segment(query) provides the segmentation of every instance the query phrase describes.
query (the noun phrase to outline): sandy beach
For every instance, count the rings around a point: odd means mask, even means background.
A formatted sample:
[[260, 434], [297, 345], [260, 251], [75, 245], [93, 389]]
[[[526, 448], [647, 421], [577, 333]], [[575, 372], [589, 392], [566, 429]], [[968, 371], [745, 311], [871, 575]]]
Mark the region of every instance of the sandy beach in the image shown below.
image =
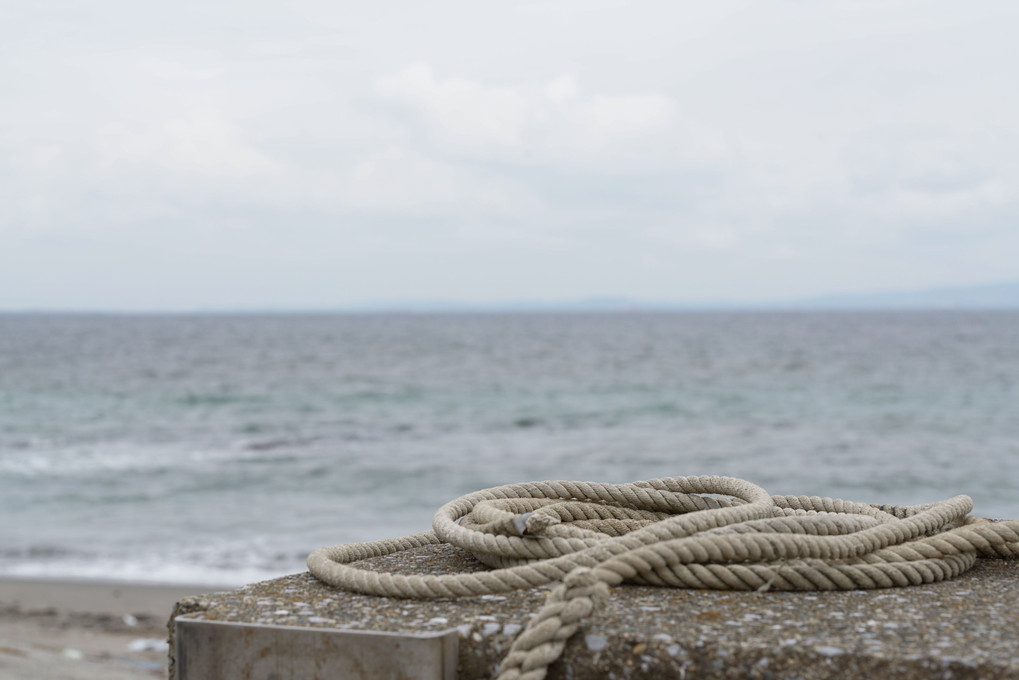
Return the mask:
[[0, 680], [48, 679], [57, 680], [116, 680], [165, 678], [167, 671], [166, 624], [175, 602], [184, 596], [229, 589], [221, 586], [163, 585], [108, 582], [71, 582], [36, 580], [0, 579]]

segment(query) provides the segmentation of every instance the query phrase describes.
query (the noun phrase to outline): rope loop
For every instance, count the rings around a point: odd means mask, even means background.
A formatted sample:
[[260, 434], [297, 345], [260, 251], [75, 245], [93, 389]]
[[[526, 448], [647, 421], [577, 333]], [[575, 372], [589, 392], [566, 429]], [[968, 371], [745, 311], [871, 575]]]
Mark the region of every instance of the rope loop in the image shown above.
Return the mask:
[[[647, 480], [625, 484], [565, 481], [545, 481], [506, 485], [478, 491], [450, 501], [435, 513], [431, 531], [394, 539], [321, 548], [308, 555], [310, 573], [330, 585], [366, 594], [408, 598], [462, 597], [498, 593], [556, 583], [542, 609], [516, 638], [499, 671], [500, 680], [541, 680], [585, 618], [608, 600], [610, 588], [625, 582], [675, 587], [758, 591], [863, 589], [926, 584], [954, 577], [972, 567], [978, 557], [1019, 558], [1019, 520], [993, 521], [971, 516], [972, 500], [963, 494], [937, 503], [911, 506], [874, 505], [813, 496], [772, 496], [761, 487], [736, 477], [690, 476]], [[494, 570], [435, 576], [405, 576], [356, 568], [350, 563], [437, 543], [448, 543], [468, 551]]]

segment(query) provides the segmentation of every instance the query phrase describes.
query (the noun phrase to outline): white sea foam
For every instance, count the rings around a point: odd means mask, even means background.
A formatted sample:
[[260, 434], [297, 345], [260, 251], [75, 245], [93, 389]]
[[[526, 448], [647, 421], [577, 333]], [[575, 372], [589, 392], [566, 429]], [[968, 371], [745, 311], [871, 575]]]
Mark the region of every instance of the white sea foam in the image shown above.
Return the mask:
[[50, 447], [42, 445], [6, 452], [0, 459], [0, 474], [22, 477], [61, 477], [132, 472], [147, 472], [158, 469], [195, 467], [237, 457], [229, 451], [210, 449], [197, 449], [186, 445], [125, 441], [107, 441], [98, 443]]
[[85, 562], [25, 561], [12, 564], [0, 563], [0, 577], [109, 581], [161, 584], [191, 584], [207, 587], [235, 588], [245, 584], [276, 578], [292, 573], [303, 571], [303, 566], [297, 563], [280, 570], [262, 569], [250, 567], [212, 567], [200, 564], [139, 559], [129, 562], [117, 559], [101, 558]]

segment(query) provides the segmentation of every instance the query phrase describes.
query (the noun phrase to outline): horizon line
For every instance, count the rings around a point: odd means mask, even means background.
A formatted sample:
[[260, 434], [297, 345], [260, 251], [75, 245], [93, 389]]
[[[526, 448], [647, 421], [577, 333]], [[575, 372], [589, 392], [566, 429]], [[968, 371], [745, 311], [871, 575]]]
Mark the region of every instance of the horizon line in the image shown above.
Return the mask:
[[656, 301], [617, 295], [593, 295], [575, 299], [541, 300], [471, 301], [451, 299], [392, 300], [350, 303], [326, 306], [278, 306], [228, 305], [212, 307], [116, 307], [102, 308], [34, 307], [0, 308], [0, 314], [124, 315], [191, 314], [404, 314], [427, 313], [571, 313], [642, 312], [828, 311], [961, 310], [1019, 309], [1019, 280], [1003, 282], [947, 287], [850, 293], [832, 293], [806, 297], [757, 300], [731, 300], [721, 299], [692, 301], [660, 300]]

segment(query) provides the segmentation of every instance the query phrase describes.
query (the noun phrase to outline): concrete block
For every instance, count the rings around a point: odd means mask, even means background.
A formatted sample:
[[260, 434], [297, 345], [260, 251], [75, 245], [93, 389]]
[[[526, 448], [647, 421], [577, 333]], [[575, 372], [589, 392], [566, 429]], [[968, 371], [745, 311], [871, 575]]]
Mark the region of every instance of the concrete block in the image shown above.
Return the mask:
[[[548, 680], [654, 679], [738, 678], [824, 680], [844, 678], [923, 679], [1019, 679], [1019, 561], [981, 559], [972, 570], [953, 580], [922, 586], [861, 591], [801, 592], [731, 592], [628, 586], [612, 588], [608, 603], [582, 623], [581, 630], [569, 640], [562, 657], [549, 668]], [[406, 634], [455, 634], [458, 639], [456, 678], [468, 680], [492, 677], [517, 634], [543, 604], [549, 587], [469, 598], [429, 600], [406, 600], [363, 595], [332, 588], [305, 573], [247, 586], [235, 591], [188, 598], [179, 602], [173, 618], [293, 628], [313, 636], [318, 631], [370, 631]], [[470, 556], [450, 546], [436, 545], [363, 561], [360, 566], [401, 573], [451, 573], [486, 569]], [[312, 646], [307, 653], [324, 665], [335, 652]], [[181, 655], [181, 645], [171, 644], [171, 655]]]
[[420, 633], [398, 633], [258, 624], [205, 620], [199, 614], [177, 616], [174, 622], [176, 680], [322, 680], [340, 678], [351, 680], [377, 680], [382, 677], [397, 680], [455, 680], [458, 648], [457, 630]]

